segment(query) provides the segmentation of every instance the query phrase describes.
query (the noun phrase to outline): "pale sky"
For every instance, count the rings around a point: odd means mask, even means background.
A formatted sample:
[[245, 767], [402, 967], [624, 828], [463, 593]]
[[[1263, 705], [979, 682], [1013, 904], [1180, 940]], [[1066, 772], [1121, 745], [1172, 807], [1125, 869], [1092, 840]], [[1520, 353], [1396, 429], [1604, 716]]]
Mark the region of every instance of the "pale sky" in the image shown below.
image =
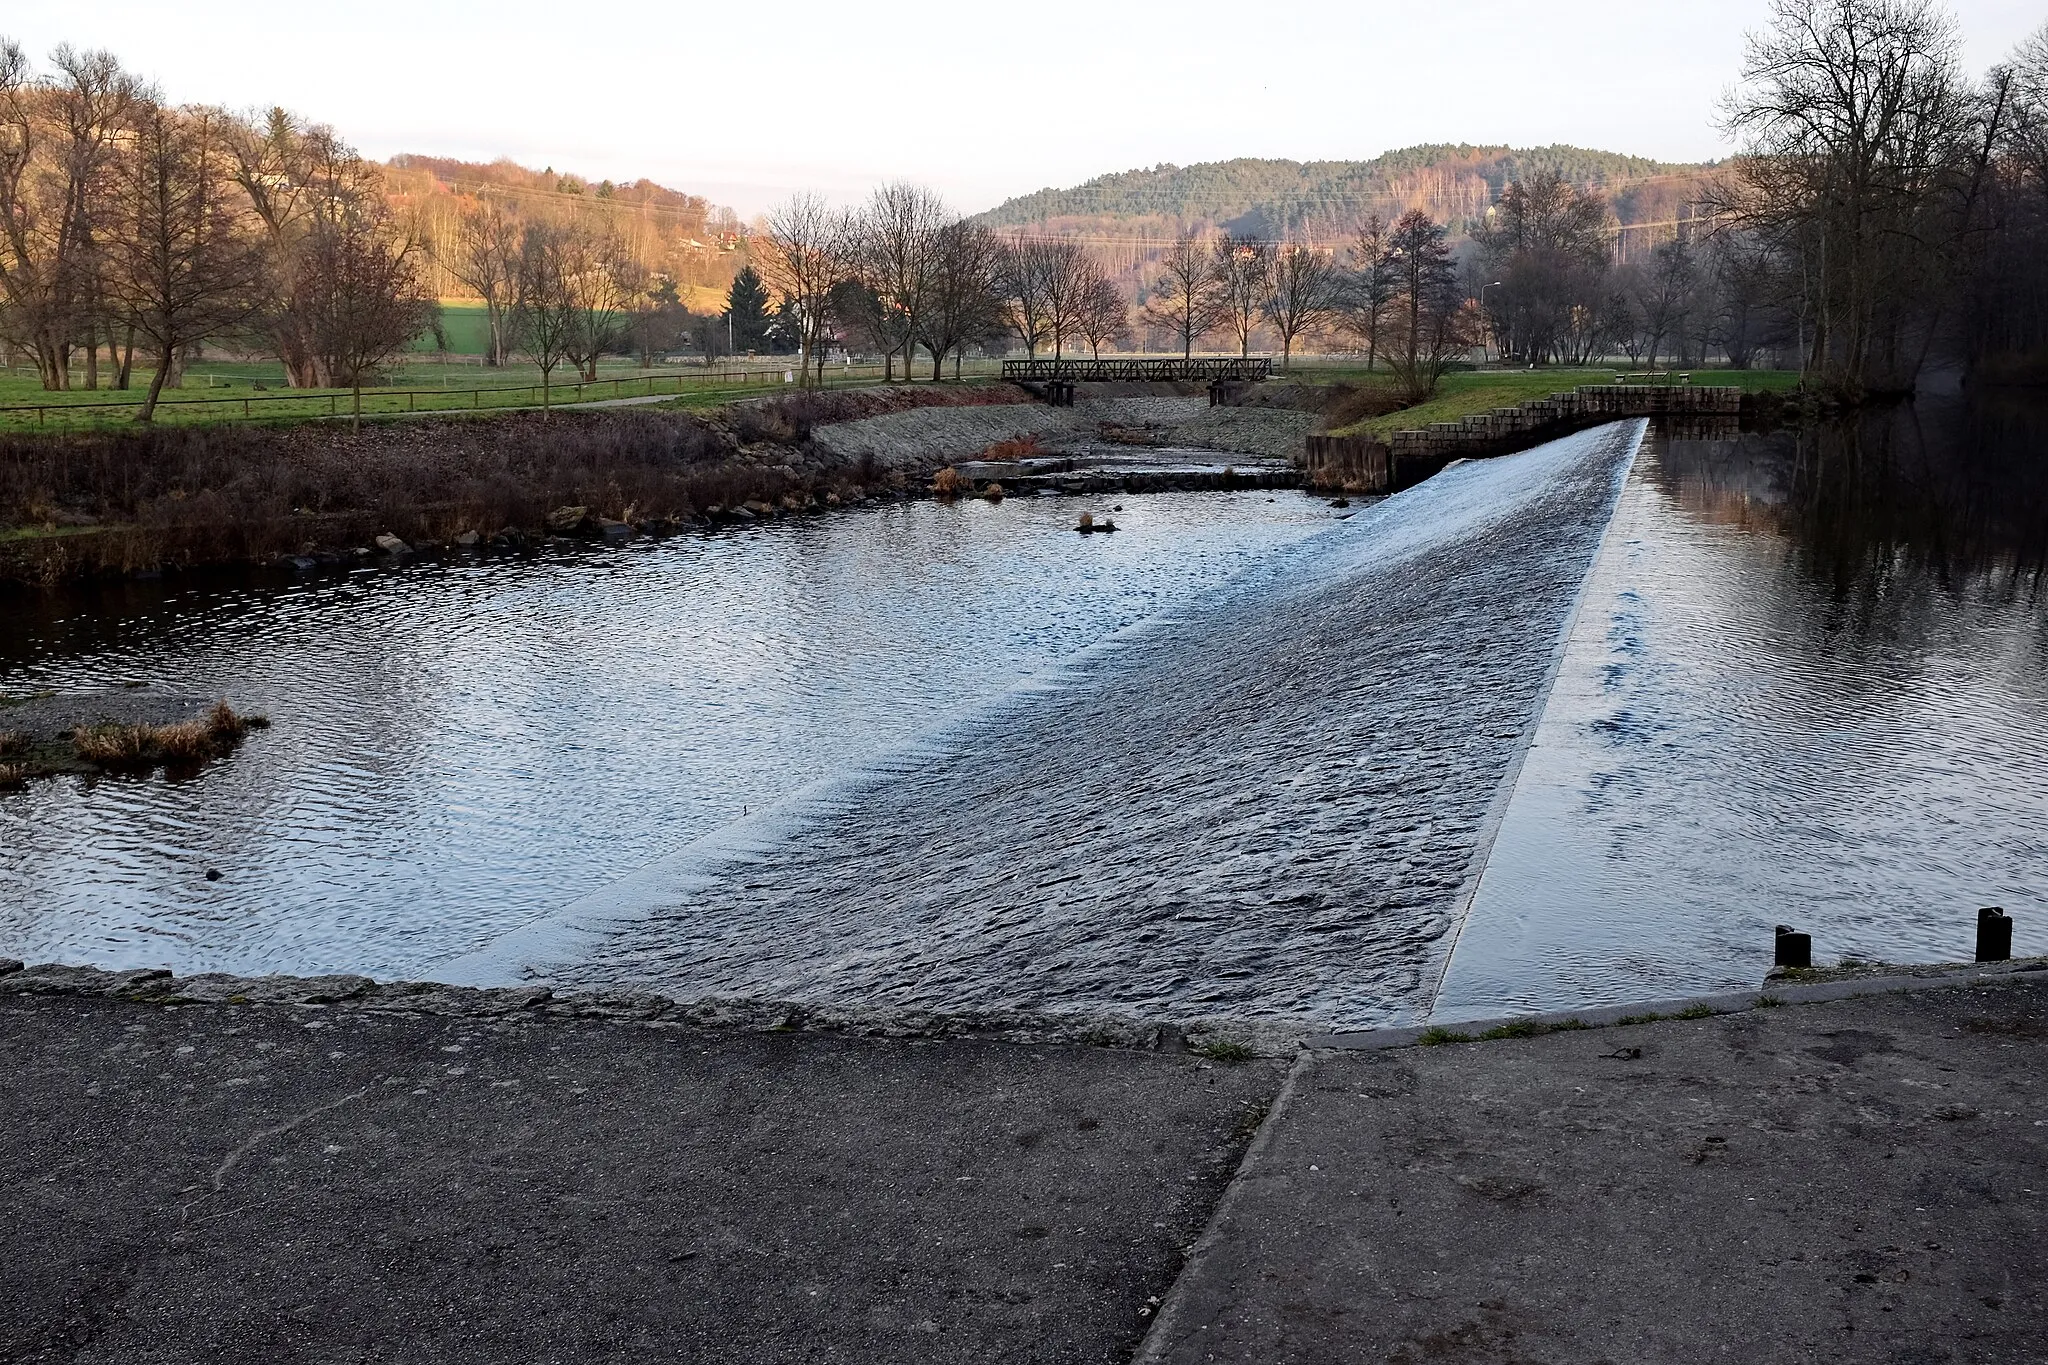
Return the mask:
[[[1380, 0], [1238, 0], [855, 4], [854, 0], [584, 5], [446, 0], [326, 6], [259, 0], [95, 0], [88, 4], [6, 0], [0, 26], [40, 62], [57, 42], [107, 47], [177, 101], [288, 108], [333, 126], [368, 155], [424, 152], [482, 161], [502, 156], [599, 178], [650, 178], [753, 214], [798, 188], [852, 201], [887, 177], [927, 182], [963, 211], [981, 211], [1012, 195], [1134, 167], [1248, 156], [1355, 160], [1419, 142], [1567, 143], [1670, 160], [1709, 160], [1728, 151], [1712, 127], [1716, 99], [1738, 73], [1743, 30], [1761, 23], [1768, 0], [1385, 3]], [[2042, 0], [1963, 0], [1955, 5], [1975, 74], [2047, 18]]]

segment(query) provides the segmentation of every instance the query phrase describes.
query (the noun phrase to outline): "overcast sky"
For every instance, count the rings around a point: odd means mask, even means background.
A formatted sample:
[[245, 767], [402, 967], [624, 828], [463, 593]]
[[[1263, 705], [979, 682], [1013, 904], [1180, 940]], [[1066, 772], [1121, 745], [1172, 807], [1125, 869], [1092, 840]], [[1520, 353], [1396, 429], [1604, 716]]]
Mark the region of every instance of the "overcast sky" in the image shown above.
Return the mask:
[[[1769, 0], [1401, 3], [1280, 0], [1276, 3], [970, 0], [941, 4], [800, 0], [568, 5], [517, 0], [297, 5], [269, 0], [94, 0], [90, 5], [21, 0], [0, 7], [0, 28], [39, 59], [58, 42], [108, 47], [177, 101], [285, 106], [337, 128], [368, 155], [421, 151], [481, 161], [499, 157], [621, 180], [646, 176], [754, 214], [797, 187], [851, 200], [885, 177], [921, 179], [970, 212], [1017, 194], [1133, 167], [1247, 156], [1354, 160], [1418, 142], [1568, 143], [1671, 160], [1711, 159], [1728, 151], [1712, 127], [1716, 99], [1737, 73], [1744, 29], [1761, 23]], [[1973, 73], [1996, 60], [2045, 17], [2042, 0], [1962, 0], [1956, 4]]]

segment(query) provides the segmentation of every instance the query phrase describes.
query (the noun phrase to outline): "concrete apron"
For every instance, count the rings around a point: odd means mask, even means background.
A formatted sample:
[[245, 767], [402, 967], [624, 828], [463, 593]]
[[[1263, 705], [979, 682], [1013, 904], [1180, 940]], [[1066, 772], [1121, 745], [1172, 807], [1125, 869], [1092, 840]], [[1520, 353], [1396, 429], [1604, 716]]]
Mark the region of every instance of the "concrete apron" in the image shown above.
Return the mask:
[[[2048, 985], [2048, 957], [2005, 962], [1974, 964], [1887, 965], [1870, 974], [1827, 979], [1824, 972], [1776, 976], [1755, 991], [1735, 991], [1461, 1023], [1456, 1030], [1423, 1025], [1308, 1036], [1203, 1234], [1195, 1244], [1133, 1358], [1137, 1365], [1164, 1365], [1168, 1362], [1279, 1361], [1326, 1361], [1383, 1357], [1351, 1354], [1365, 1343], [1344, 1341], [1316, 1298], [1338, 1292], [1342, 1271], [1260, 1262], [1256, 1277], [1249, 1274], [1243, 1247], [1247, 1227], [1261, 1221], [1256, 1205], [1277, 1188], [1286, 1188], [1298, 1174], [1298, 1154], [1278, 1151], [1297, 1118], [1303, 1091], [1340, 1090], [1345, 1087], [1319, 1084], [1319, 1073], [1325, 1067], [1403, 1049], [1426, 1049], [1431, 1058], [1470, 1056], [1476, 1070], [1484, 1059], [1503, 1057], [1509, 1040], [1579, 1035], [1582, 1031], [1719, 1019], [1770, 1010], [1761, 1020], [1799, 1021], [1807, 1015], [1803, 1009], [1776, 1013], [1781, 1006], [1807, 1006], [1895, 997], [1898, 1010], [1935, 1007], [2002, 987], [2027, 986], [2037, 1002]], [[1396, 1345], [1386, 1359], [1406, 1362], [1442, 1358], [1519, 1365], [1550, 1356], [1523, 1354], [1546, 1346], [1580, 1350], [1572, 1359], [1611, 1359], [1597, 1350], [1596, 1333], [1538, 1343], [1537, 1333], [1524, 1333], [1521, 1345], [1515, 1345], [1516, 1329], [1502, 1321], [1452, 1321], [1449, 1313], [1433, 1332]], [[1233, 1289], [1258, 1281], [1247, 1297], [1288, 1278], [1299, 1271], [1282, 1300], [1291, 1319], [1283, 1328], [1268, 1322], [1269, 1335], [1257, 1344], [1210, 1332], [1211, 1326], [1225, 1325]], [[1752, 1324], [1728, 1324], [1725, 1337], [1705, 1338], [1695, 1331], [1683, 1354], [1663, 1355], [1650, 1350], [1633, 1359], [1700, 1360], [1743, 1340], [1745, 1360], [1809, 1359], [1809, 1353], [1755, 1337]], [[2048, 1230], [2048, 1201], [2036, 1196], [2048, 1193], [2048, 1167], [2041, 1167], [2036, 1188], [2023, 1191], [2032, 1208], [2024, 1217], [2024, 1241], [2031, 1246], [2047, 1245], [2039, 1234]], [[1463, 1261], [1473, 1249], [1466, 1242], [1490, 1240], [1482, 1219], [1472, 1219], [1453, 1229], [1436, 1254]], [[1524, 1260], [1551, 1260], [1551, 1272], [1569, 1277], [1567, 1261], [1575, 1249], [1583, 1254], [1583, 1237], [1572, 1246], [1534, 1246]], [[1997, 1294], [1979, 1296], [1995, 1313], [2009, 1307], [2026, 1310], [2035, 1319], [2026, 1330], [2048, 1330], [2048, 1319], [2033, 1311], [2041, 1308], [2038, 1281], [2028, 1304], [2008, 1303]], [[1974, 1354], [1967, 1348], [1954, 1355], [1944, 1346], [1931, 1349], [1924, 1359], [2048, 1359], [2034, 1355]], [[1906, 1359], [1889, 1353], [1866, 1358], [1866, 1351], [1881, 1344], [1873, 1336], [1841, 1351], [1844, 1359]], [[1600, 1056], [1641, 1058], [1644, 1046], [1620, 1048]], [[1977, 1117], [1974, 1110], [1933, 1111], [1942, 1120]], [[1841, 1154], [1823, 1151], [1812, 1154], [1816, 1164], [1838, 1163]], [[1646, 1299], [1640, 1310], [1654, 1317], [1660, 1310], [1657, 1303]], [[1855, 1285], [1876, 1282], [1875, 1273], [1854, 1274]], [[1478, 1052], [1451, 1045], [1486, 1043], [1496, 1045]], [[1655, 1036], [1655, 1032], [1635, 1027], [1625, 1037]], [[1482, 1305], [1482, 1316], [1502, 1307], [1497, 1299]], [[1685, 1230], [1667, 1225], [1659, 1230], [1681, 1238]], [[1679, 1217], [1673, 1209], [1660, 1221], [1668, 1224]], [[1356, 1305], [1361, 1316], [1371, 1310], [1362, 1301]], [[2035, 1128], [2048, 1125], [2046, 1116], [2034, 1122]], [[2012, 1274], [2025, 1281], [2024, 1270], [2016, 1268]], [[1265, 1222], [1273, 1222], [1273, 1210], [1266, 1210]], [[1708, 1144], [1726, 1141], [1714, 1136]], [[1372, 1287], [1387, 1290], [1384, 1281]]]

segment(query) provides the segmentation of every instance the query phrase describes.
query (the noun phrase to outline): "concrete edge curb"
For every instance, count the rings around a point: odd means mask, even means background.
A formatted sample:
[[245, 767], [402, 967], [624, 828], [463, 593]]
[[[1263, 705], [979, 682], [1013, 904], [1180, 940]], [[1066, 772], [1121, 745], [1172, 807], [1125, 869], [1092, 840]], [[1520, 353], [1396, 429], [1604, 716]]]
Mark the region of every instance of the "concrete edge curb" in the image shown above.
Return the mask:
[[1300, 1081], [1312, 1066], [1313, 1056], [1306, 1050], [1299, 1052], [1230, 1181], [1217, 1201], [1202, 1233], [1183, 1260], [1131, 1359], [1132, 1365], [1146, 1365], [1166, 1359], [1185, 1310], [1187, 1286], [1196, 1279], [1198, 1270], [1226, 1240], [1228, 1221], [1262, 1163]]
[[929, 1039], [952, 1038], [1180, 1053], [1235, 1061], [1249, 1054], [1273, 1059], [1293, 1057], [1299, 1050], [1300, 1026], [1216, 1018], [1144, 1019], [1104, 1011], [1066, 1015], [1015, 1010], [957, 1011], [881, 1008], [722, 998], [676, 999], [649, 992], [556, 992], [548, 986], [478, 987], [419, 981], [378, 982], [366, 976], [341, 974], [313, 977], [203, 973], [179, 978], [166, 969], [112, 969], [0, 959], [0, 998], [30, 995], [112, 999], [165, 1007], [200, 1005], [338, 1009], [370, 1014], [603, 1022], [659, 1027], [698, 1027], [875, 1038]]
[[2048, 959], [2028, 959], [2005, 963], [1974, 965], [1818, 982], [1766, 981], [1760, 988], [1644, 1001], [1625, 1004], [1507, 1016], [1441, 1025], [1429, 1025], [1315, 1035], [1302, 1039], [1302, 1048], [1311, 1052], [1376, 1051], [1419, 1045], [1432, 1035], [1445, 1042], [1475, 1042], [1527, 1034], [1742, 1013], [1761, 1007], [1815, 1003], [1857, 997], [1928, 990], [1960, 989], [2048, 973]]

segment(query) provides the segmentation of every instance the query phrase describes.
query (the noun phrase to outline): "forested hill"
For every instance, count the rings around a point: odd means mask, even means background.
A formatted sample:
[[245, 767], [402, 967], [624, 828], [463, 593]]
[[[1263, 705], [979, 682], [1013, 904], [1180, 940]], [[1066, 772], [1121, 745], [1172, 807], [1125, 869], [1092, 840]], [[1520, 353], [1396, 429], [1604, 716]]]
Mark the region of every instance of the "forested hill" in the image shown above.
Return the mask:
[[1528, 148], [1427, 145], [1392, 151], [1368, 161], [1299, 162], [1248, 158], [1182, 167], [1166, 165], [1102, 176], [1070, 189], [1047, 189], [1009, 200], [983, 216], [998, 227], [1044, 226], [1071, 231], [1120, 225], [1143, 232], [1210, 226], [1280, 238], [1324, 232], [1345, 233], [1370, 212], [1389, 217], [1418, 206], [1459, 230], [1481, 214], [1508, 182], [1551, 171], [1576, 184], [1606, 188], [1621, 222], [1645, 221], [1668, 210], [1674, 196], [1655, 189], [1695, 185], [1706, 168], [1568, 146]]

